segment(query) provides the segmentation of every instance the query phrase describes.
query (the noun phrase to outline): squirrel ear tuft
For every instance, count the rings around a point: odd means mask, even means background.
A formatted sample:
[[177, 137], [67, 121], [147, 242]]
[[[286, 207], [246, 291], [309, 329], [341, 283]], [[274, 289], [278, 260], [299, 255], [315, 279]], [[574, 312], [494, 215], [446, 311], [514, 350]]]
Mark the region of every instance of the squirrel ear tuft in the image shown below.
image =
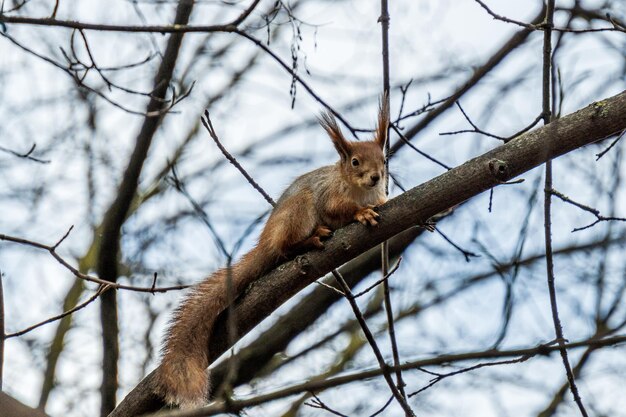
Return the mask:
[[345, 138], [342, 133], [333, 114], [327, 111], [328, 112], [322, 112], [318, 119], [321, 126], [326, 130], [342, 160], [348, 159], [351, 153], [351, 145]]
[[379, 109], [378, 118], [374, 141], [384, 150], [385, 149], [385, 145], [388, 139], [388, 133], [390, 120], [389, 119], [389, 100], [387, 94], [384, 92], [380, 99], [379, 104]]

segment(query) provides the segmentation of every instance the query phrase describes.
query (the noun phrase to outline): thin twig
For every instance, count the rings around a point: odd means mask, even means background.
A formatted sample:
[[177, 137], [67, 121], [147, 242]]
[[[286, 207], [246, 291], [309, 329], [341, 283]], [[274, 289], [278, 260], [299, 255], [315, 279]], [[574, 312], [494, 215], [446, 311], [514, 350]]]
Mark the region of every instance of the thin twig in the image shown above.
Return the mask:
[[20, 153], [4, 147], [0, 146], [0, 151], [6, 152], [18, 157], [21, 158], [27, 159], [32, 161], [44, 164], [50, 163], [50, 160], [45, 160], [31, 156], [34, 151], [36, 147], [36, 143], [34, 143], [28, 151], [24, 153]]
[[391, 128], [396, 132], [403, 143], [407, 145], [416, 152], [424, 157], [440, 166], [449, 171], [453, 168], [449, 166], [422, 151], [412, 144], [409, 140], [400, 130], [395, 124], [390, 124]]
[[[476, 68], [469, 77], [456, 90], [452, 95], [441, 104], [428, 113], [421, 121], [407, 130], [405, 137], [393, 144], [391, 148], [392, 152], [396, 152], [411, 139], [428, 127], [432, 122], [440, 116], [495, 68], [513, 51], [519, 46], [524, 43], [532, 32], [532, 30], [524, 28], [512, 36], [482, 65]], [[544, 12], [540, 12], [533, 20], [533, 22], [541, 22]]]
[[621, 138], [625, 135], [626, 131], [626, 130], [623, 130], [615, 140], [604, 150], [596, 154], [596, 161], [597, 161], [601, 158], [616, 145]]
[[[88, 85], [83, 83], [81, 79], [69, 68], [44, 55], [33, 50], [20, 43], [6, 32], [0, 31], [0, 36], [3, 36], [16, 46], [26, 52], [58, 68], [67, 74], [81, 87], [103, 99], [112, 105], [130, 114], [142, 116], [159, 116], [171, 111], [173, 106], [174, 105], [167, 106], [154, 112], [146, 112], [134, 110], [119, 103], [100, 91]], [[176, 102], [171, 104], [173, 104], [180, 102], [180, 98]], [[0, 14], [0, 22], [2, 17]]]
[[[482, 363], [445, 374], [434, 374], [437, 376], [431, 380], [430, 383], [416, 391], [409, 394], [409, 397], [413, 397], [430, 388], [444, 379], [453, 376], [460, 374], [469, 372], [481, 368], [502, 365], [508, 364], [512, 364], [524, 362], [533, 357], [529, 355], [525, 355], [518, 358], [509, 360], [498, 361], [486, 363]], [[419, 370], [427, 371], [423, 369]]]
[[469, 130], [468, 129], [456, 131], [448, 132], [443, 132], [439, 133], [440, 136], [449, 135], [453, 135], [463, 133], [477, 133], [503, 141], [505, 141], [507, 138], [492, 134], [485, 131], [477, 127], [477, 125], [471, 120], [462, 107], [459, 101], [455, 103], [460, 110], [467, 122], [471, 125], [473, 129]]
[[[382, 52], [383, 93], [381, 107], [381, 112], [385, 109], [385, 115], [379, 117], [379, 123], [382, 123], [381, 117], [387, 121], [387, 126], [385, 126], [385, 138], [384, 142], [385, 146], [385, 195], [389, 196], [389, 164], [390, 148], [389, 133], [390, 127], [388, 121], [390, 118], [390, 78], [389, 45], [389, 24], [390, 18], [387, 0], [380, 0], [381, 11], [378, 20], [381, 24]], [[395, 367], [400, 364], [400, 360], [395, 331], [395, 327], [389, 283], [387, 279], [391, 273], [389, 267], [389, 252], [388, 241], [384, 241], [381, 245], [381, 266], [382, 280], [384, 295], [384, 302], [388, 327], [388, 332], [391, 345], [393, 359]], [[401, 396], [406, 400], [406, 394], [404, 390], [405, 383], [403, 379], [401, 370], [396, 369], [396, 378], [397, 388]], [[406, 416], [412, 415], [412, 413], [403, 406]], [[381, 126], [378, 126], [379, 132], [380, 135]]]
[[19, 331], [10, 334], [6, 334], [5, 338], [10, 338], [17, 337], [21, 336], [38, 328], [42, 326], [59, 320], [67, 316], [72, 314], [77, 311], [82, 309], [94, 301], [102, 294], [113, 287], [109, 285], [101, 285], [95, 293], [88, 299], [84, 302], [75, 306], [71, 309], [60, 314], [49, 318], [45, 320]]
[[246, 179], [265, 199], [270, 205], [275, 206], [275, 202], [265, 191], [247, 172], [229, 152], [225, 148], [220, 141], [212, 124], [208, 110], [205, 110], [204, 114], [205, 118], [201, 118], [202, 123], [211, 137], [227, 160], [239, 170]]
[[348, 417], [348, 416], [337, 411], [331, 408], [323, 402], [322, 401], [314, 392], [310, 392], [310, 394], [315, 398], [309, 402], [305, 402], [304, 405], [314, 408], [325, 410], [334, 415], [336, 415], [342, 417]]
[[261, 41], [249, 34], [241, 30], [235, 28], [232, 32], [247, 39], [263, 50], [265, 52], [272, 58], [285, 70], [292, 76], [293, 80], [297, 81], [315, 100], [323, 106], [345, 125], [348, 130], [356, 137], [357, 129], [351, 126], [343, 116], [318, 95], [298, 74], [275, 53]]
[[[544, 219], [547, 280], [555, 334], [560, 348], [560, 353], [572, 394], [582, 416], [587, 417], [587, 412], [581, 400], [568, 357], [561, 323], [558, 310], [555, 282], [553, 253], [552, 249], [551, 202], [553, 188], [552, 181], [552, 160], [547, 160], [546, 167], [544, 194]], [[552, 34], [555, 0], [548, 0], [544, 23], [543, 62], [542, 91], [542, 109], [544, 125], [550, 124], [552, 118], [551, 93], [551, 82], [553, 78], [552, 51], [552, 43], [551, 38]]]
[[[451, 97], [445, 97], [436, 101], [432, 101], [429, 93], [427, 98], [428, 98], [426, 103], [417, 109], [405, 115], [402, 115], [403, 105], [401, 106], [398, 118], [392, 123], [399, 127], [399, 122], [407, 119], [413, 117], [417, 116], [430, 111], [433, 109], [433, 106], [440, 104], [448, 100]], [[406, 95], [406, 90], [410, 84], [409, 82], [404, 90], [401, 86], [400, 89], [403, 95], [403, 102], [405, 93]]]
[[619, 31], [626, 32], [626, 30], [609, 18], [609, 22], [613, 24], [613, 28], [602, 28], [580, 29], [562, 28], [553, 27], [553, 24], [545, 22], [540, 24], [530, 24], [505, 17], [506, 16], [499, 15], [494, 12], [481, 0], [475, 0], [478, 4], [490, 14], [494, 19], [513, 24], [535, 31], [536, 30], [542, 30], [546, 32], [557, 31], [561, 32], [578, 33], [603, 32], [606, 31]]
[[202, 207], [188, 192], [184, 184], [179, 178], [175, 167], [173, 164], [171, 167], [172, 176], [166, 178], [189, 202], [192, 206], [197, 216], [207, 227], [219, 250], [224, 257], [228, 258], [230, 255], [224, 242], [210, 220], [207, 214]]
[[140, 287], [121, 284], [103, 279], [90, 275], [82, 273], [57, 253], [54, 246], [48, 245], [31, 240], [4, 234], [0, 234], [0, 241], [7, 241], [48, 251], [53, 258], [64, 267], [70, 271], [77, 278], [102, 285], [109, 286], [115, 289], [126, 290], [138, 292], [145, 292], [152, 293], [157, 292], [161, 293], [176, 290], [180, 290], [190, 287], [187, 285], [180, 285], [176, 286], [155, 288], [149, 287]]
[[339, 289], [320, 280], [315, 281], [315, 283], [319, 285], [329, 289], [343, 297], [345, 294], [340, 290]]
[[614, 217], [608, 217], [601, 215], [599, 210], [583, 204], [577, 202], [556, 190], [552, 189], [549, 192], [563, 201], [590, 213], [591, 213], [596, 217], [596, 221], [586, 226], [581, 227], [573, 229], [572, 232], [576, 232], [590, 228], [601, 222], [606, 221], [626, 221], [626, 218]]
[[354, 314], [358, 321], [364, 334], [374, 353], [384, 377], [395, 398], [407, 415], [415, 417], [415, 415], [406, 401], [406, 400], [394, 383], [390, 374], [390, 367], [386, 364], [378, 346], [355, 300], [350, 288], [341, 274], [337, 270], [333, 270], [332, 273], [345, 295], [345, 297], [349, 302]]
[[442, 232], [439, 228], [435, 227], [434, 230], [439, 234], [450, 244], [456, 249], [460, 252], [462, 253], [465, 258], [466, 262], [470, 262], [472, 257], [479, 257], [481, 256], [475, 253], [464, 249], [457, 244], [452, 241], [447, 235]]
[[356, 294], [354, 294], [354, 298], [358, 298], [362, 296], [370, 291], [382, 283], [388, 280], [389, 277], [395, 273], [400, 265], [402, 258], [403, 257], [399, 257], [397, 261], [393, 267], [386, 272], [385, 276], [378, 280], [374, 283], [364, 290]]
[[389, 398], [383, 406], [378, 410], [369, 416], [370, 417], [374, 417], [380, 414], [390, 405], [393, 400], [393, 395], [389, 397]]

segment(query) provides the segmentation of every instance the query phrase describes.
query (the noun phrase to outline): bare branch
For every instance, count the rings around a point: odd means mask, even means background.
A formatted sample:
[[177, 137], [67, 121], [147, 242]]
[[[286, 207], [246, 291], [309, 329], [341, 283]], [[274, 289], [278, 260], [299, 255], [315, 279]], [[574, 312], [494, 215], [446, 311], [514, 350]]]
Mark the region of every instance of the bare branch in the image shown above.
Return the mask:
[[[546, 162], [546, 167], [544, 193], [544, 231], [546, 254], [546, 265], [547, 281], [553, 322], [556, 338], [560, 347], [560, 353], [572, 394], [582, 416], [587, 417], [588, 415], [580, 397], [569, 360], [567, 351], [564, 346], [565, 342], [563, 330], [558, 310], [557, 298], [555, 284], [554, 265], [552, 249], [551, 191], [553, 187], [552, 182], [552, 161], [550, 157]], [[542, 109], [544, 124], [549, 128], [552, 121], [553, 108], [552, 83], [554, 76], [552, 41], [552, 34], [554, 14], [555, 0], [547, 0], [543, 45], [542, 103]]]
[[32, 154], [35, 150], [36, 146], [36, 143], [34, 143], [28, 151], [24, 153], [20, 153], [10, 149], [0, 146], [0, 151], [2, 151], [11, 154], [20, 158], [28, 159], [29, 160], [40, 163], [45, 164], [50, 163], [50, 160], [45, 160], [38, 158], [32, 156]]
[[204, 118], [201, 118], [202, 123], [208, 132], [210, 136], [216, 144], [222, 153], [230, 163], [236, 167], [246, 179], [265, 199], [270, 205], [275, 206], [275, 202], [265, 191], [247, 172], [229, 152], [225, 148], [222, 144], [212, 124], [208, 110], [205, 109]]
[[[210, 416], [225, 413], [235, 413], [249, 407], [269, 402], [303, 392], [308, 392], [335, 387], [383, 375], [383, 371], [379, 367], [368, 370], [354, 372], [320, 381], [311, 381], [293, 385], [265, 394], [258, 395], [247, 399], [223, 401], [205, 407], [190, 411], [172, 411], [157, 414], [153, 417], [195, 417]], [[407, 362], [399, 366], [403, 370], [419, 369], [428, 366], [448, 364], [458, 362], [513, 357], [516, 361], [527, 360], [538, 355], [543, 356], [559, 350], [561, 346], [556, 346], [549, 344], [542, 344], [524, 349], [474, 351], [456, 354], [443, 355], [431, 358]], [[565, 344], [565, 349], [573, 349], [592, 346], [596, 348], [619, 345], [626, 343], [626, 334], [602, 339], [593, 338]], [[395, 370], [395, 366], [387, 365], [389, 370]], [[488, 364], [484, 364], [480, 367], [490, 366]]]
[[[48, 245], [28, 239], [12, 236], [4, 234], [0, 234], [0, 241], [7, 241], [44, 250], [49, 252], [55, 260], [72, 273], [75, 277], [80, 279], [116, 289], [152, 293], [156, 292], [160, 293], [169, 291], [187, 289], [189, 285], [182, 285], [166, 287], [140, 287], [121, 284], [103, 279], [98, 277], [82, 273], [56, 252], [56, 245]], [[61, 239], [58, 243], [62, 241]]]
[[[310, 252], [284, 264], [253, 283], [253, 290], [248, 291], [235, 302], [237, 334], [241, 337], [293, 295], [313, 281], [349, 260], [419, 222], [423, 222], [441, 212], [543, 163], [549, 158], [553, 158], [613, 134], [626, 128], [626, 91], [603, 101], [600, 109], [595, 103], [553, 122], [548, 126], [531, 131], [503, 145], [465, 163], [389, 201], [380, 208], [381, 221], [379, 227], [367, 228], [359, 224], [351, 224], [335, 232], [322, 252]], [[146, 377], [120, 404], [110, 417], [132, 416], [155, 410], [163, 404], [151, 390], [152, 373]], [[208, 347], [210, 362], [228, 349], [226, 317], [223, 313], [218, 319], [214, 328], [212, 342]], [[489, 163], [500, 160], [502, 169], [492, 170]]]
[[12, 333], [6, 334], [5, 338], [19, 337], [36, 329], [50, 323], [54, 322], [72, 314], [77, 311], [82, 309], [94, 301], [103, 293], [113, 287], [106, 285], [101, 285], [98, 289], [94, 294], [82, 303], [69, 310], [28, 327], [22, 330]]
[[563, 201], [579, 208], [583, 210], [593, 214], [597, 220], [589, 225], [573, 229], [572, 232], [576, 232], [590, 228], [601, 222], [606, 221], [626, 221], [626, 218], [614, 217], [606, 217], [600, 214], [599, 210], [583, 204], [579, 203], [575, 201], [563, 194], [554, 189], [552, 189], [547, 191], [557, 197]]

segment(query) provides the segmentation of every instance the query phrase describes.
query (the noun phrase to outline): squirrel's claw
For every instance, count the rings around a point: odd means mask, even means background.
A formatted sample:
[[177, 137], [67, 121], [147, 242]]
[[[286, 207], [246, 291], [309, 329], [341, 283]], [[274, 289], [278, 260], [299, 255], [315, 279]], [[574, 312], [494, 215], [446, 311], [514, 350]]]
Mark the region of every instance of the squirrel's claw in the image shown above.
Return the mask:
[[314, 247], [318, 249], [324, 249], [324, 244], [321, 240], [319, 236], [313, 236], [310, 240], [310, 244]]
[[324, 238], [322, 239], [328, 238], [332, 236], [333, 232], [329, 227], [325, 226], [318, 226], [314, 232], [314, 236], [318, 236], [320, 238]]
[[379, 214], [373, 210], [373, 207], [365, 207], [358, 210], [354, 215], [354, 219], [367, 226], [367, 225], [376, 226], [378, 223], [377, 218], [379, 218]]

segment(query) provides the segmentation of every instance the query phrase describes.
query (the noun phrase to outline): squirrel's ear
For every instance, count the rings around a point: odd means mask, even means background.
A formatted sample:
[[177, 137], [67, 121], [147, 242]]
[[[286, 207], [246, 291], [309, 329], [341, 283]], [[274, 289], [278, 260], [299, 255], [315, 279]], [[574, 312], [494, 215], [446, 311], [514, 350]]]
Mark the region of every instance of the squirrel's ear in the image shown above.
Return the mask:
[[318, 119], [321, 126], [326, 130], [332, 141], [342, 160], [348, 159], [351, 153], [351, 144], [346, 140], [341, 131], [334, 116], [329, 112], [323, 112]]
[[383, 94], [381, 97], [379, 104], [379, 109], [378, 118], [374, 141], [384, 150], [387, 140], [389, 125], [389, 101], [387, 95]]

